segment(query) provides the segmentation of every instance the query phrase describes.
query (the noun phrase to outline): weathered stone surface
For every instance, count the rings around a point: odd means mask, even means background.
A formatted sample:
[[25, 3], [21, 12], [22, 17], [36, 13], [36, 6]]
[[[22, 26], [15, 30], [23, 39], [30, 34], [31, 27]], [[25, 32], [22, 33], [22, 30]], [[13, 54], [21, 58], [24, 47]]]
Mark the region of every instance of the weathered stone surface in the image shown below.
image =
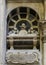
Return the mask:
[[15, 2], [30, 2], [37, 3], [38, 2], [39, 3], [44, 1], [42, 0], [38, 1], [40, 0], [8, 0], [6, 1]]
[[46, 19], [46, 0], [44, 2], [45, 7], [44, 5], [45, 9], [45, 21]]
[[[18, 3], [20, 4], [13, 2], [15, 3], [12, 2], [8, 3], [7, 4], [7, 15], [8, 15], [10, 11], [11, 11], [15, 8], [23, 6], [21, 7], [27, 7], [31, 8], [37, 12], [40, 18], [41, 19], [39, 20], [44, 19], [44, 11], [43, 4], [41, 3], [32, 3], [34, 2], [30, 3]], [[36, 8], [36, 6], [37, 6], [37, 7]]]
[[[0, 65], [5, 65], [5, 53], [6, 53], [6, 38], [5, 37], [6, 37], [6, 21], [5, 21], [5, 16], [6, 14], [5, 14], [5, 0], [0, 0]], [[16, 5], [15, 5], [15, 3], [10, 3], [10, 4], [8, 4], [8, 6], [7, 6], [8, 9], [7, 9], [7, 12], [8, 12], [7, 15], [11, 10], [15, 8], [15, 6], [17, 7], [22, 5], [22, 6], [27, 6], [27, 7], [30, 7], [33, 8], [36, 11], [36, 9], [37, 9], [37, 12], [40, 12], [39, 15], [41, 19], [44, 18], [44, 14], [43, 14], [43, 7], [42, 7], [42, 4], [38, 5], [38, 3], [36, 3], [35, 5], [33, 3], [30, 4], [30, 3], [28, 4], [28, 3], [23, 3], [21, 4], [20, 3], [18, 4], [17, 2]], [[44, 65], [46, 65], [46, 43], [44, 43], [44, 51], [43, 51], [44, 52]], [[46, 2], [45, 2], [45, 20], [46, 20]], [[39, 11], [41, 10], [42, 12]], [[38, 6], [37, 8], [36, 6]], [[12, 7], [14, 7], [12, 8]], [[13, 4], [14, 4], [14, 5]], [[32, 7], [33, 6], [33, 7]], [[40, 6], [41, 6], [41, 7]]]
[[36, 62], [40, 63], [41, 59], [41, 55], [39, 51], [37, 50], [8, 50], [6, 53], [6, 59], [8, 63], [22, 63], [23, 64], [28, 63], [32, 63]]
[[4, 29], [6, 29], [5, 25], [6, 27], [5, 23], [6, 25], [5, 13], [5, 0], [0, 0], [0, 65], [5, 65], [5, 51], [3, 50], [6, 50], [6, 43], [5, 45], [6, 41], [5, 39], [7, 38], [5, 38], [6, 36], [6, 30]]
[[44, 43], [44, 65], [46, 65], [46, 43]]

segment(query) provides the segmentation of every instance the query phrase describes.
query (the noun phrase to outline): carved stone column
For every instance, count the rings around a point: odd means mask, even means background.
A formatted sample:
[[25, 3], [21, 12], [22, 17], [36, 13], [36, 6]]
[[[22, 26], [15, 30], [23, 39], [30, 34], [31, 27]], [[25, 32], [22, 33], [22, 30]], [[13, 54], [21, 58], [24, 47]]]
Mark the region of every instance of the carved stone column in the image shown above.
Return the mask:
[[13, 50], [14, 49], [13, 46], [13, 38], [10, 38], [12, 41], [10, 41], [10, 50]]
[[40, 42], [41, 52], [42, 50], [41, 54], [42, 52], [42, 65], [46, 65], [46, 21], [44, 20], [42, 21], [40, 22], [42, 22], [41, 25], [42, 25], [41, 29], [43, 30], [40, 32], [44, 34], [40, 34], [41, 39]]
[[37, 43], [37, 39], [38, 38], [34, 37], [33, 42], [33, 49], [38, 49], [36, 47]]
[[43, 53], [44, 61], [44, 65], [46, 65], [46, 21], [44, 21], [43, 28], [43, 52], [44, 54]]
[[6, 46], [6, 15], [5, 17], [6, 13], [5, 7], [6, 9], [5, 4], [5, 0], [0, 0], [0, 65], [5, 65], [5, 58]]
[[44, 4], [45, 16], [45, 21], [46, 19], [46, 0], [44, 0]]

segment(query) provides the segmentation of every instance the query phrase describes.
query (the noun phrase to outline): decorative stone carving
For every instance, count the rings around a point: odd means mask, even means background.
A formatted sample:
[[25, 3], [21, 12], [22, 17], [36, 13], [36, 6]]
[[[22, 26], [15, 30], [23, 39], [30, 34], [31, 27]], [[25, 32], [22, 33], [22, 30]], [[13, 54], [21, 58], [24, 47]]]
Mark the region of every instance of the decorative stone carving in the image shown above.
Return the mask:
[[41, 58], [40, 57], [40, 52], [37, 50], [15, 50], [17, 51], [13, 50], [8, 50], [6, 54], [6, 59], [8, 63], [24, 63], [22, 64], [27, 63], [34, 63], [35, 61], [39, 63], [40, 63]]
[[18, 34], [19, 30], [18, 32], [17, 28], [13, 28], [15, 29], [11, 31], [7, 34], [9, 35]]
[[32, 37], [37, 37], [37, 34], [33, 33], [34, 34], [25, 34], [27, 35], [23, 34], [24, 35], [20, 34], [22, 35], [18, 34], [16, 34], [12, 33], [14, 34], [10, 34], [6, 37], [10, 38], [8, 37], [16, 37], [14, 38], [19, 37], [29, 37], [27, 38]]
[[26, 26], [23, 22], [21, 26], [20, 25], [21, 29], [19, 33], [19, 35], [26, 35], [27, 34], [26, 27]]
[[31, 34], [35, 32], [34, 31], [32, 27], [28, 30], [29, 35], [31, 32]]

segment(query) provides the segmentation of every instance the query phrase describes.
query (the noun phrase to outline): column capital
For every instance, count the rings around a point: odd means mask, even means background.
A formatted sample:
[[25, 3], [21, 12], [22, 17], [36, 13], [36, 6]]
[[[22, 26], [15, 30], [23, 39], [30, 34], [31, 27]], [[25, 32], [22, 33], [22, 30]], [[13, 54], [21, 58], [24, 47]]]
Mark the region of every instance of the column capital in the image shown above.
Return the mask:
[[39, 20], [41, 24], [42, 22], [42, 24], [46, 23], [46, 20]]

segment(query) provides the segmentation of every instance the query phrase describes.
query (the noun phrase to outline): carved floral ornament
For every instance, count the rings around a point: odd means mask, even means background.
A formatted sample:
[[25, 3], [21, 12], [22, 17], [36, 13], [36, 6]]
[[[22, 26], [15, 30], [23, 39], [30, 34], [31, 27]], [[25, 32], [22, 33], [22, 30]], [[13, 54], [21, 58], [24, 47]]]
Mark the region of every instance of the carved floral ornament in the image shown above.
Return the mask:
[[8, 63], [32, 63], [36, 62], [40, 63], [41, 58], [40, 53], [38, 50], [36, 51], [34, 51], [30, 53], [31, 52], [27, 52], [23, 53], [25, 52], [20, 53], [22, 52], [17, 52], [17, 53], [13, 51], [12, 53], [12, 51], [8, 51], [6, 54], [6, 59]]

